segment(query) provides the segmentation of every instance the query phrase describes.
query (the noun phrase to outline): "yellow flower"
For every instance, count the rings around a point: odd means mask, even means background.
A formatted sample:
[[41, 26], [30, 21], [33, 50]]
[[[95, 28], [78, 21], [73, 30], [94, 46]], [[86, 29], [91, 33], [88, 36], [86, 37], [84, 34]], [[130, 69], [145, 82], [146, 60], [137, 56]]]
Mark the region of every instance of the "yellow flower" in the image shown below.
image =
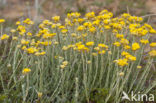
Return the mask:
[[97, 56], [97, 53], [92, 53], [93, 56]]
[[146, 23], [143, 25], [148, 29], [152, 29], [152, 26]]
[[98, 44], [98, 47], [104, 48], [108, 49], [108, 46], [104, 44]]
[[105, 54], [106, 51], [104, 50], [97, 52], [100, 54]]
[[93, 21], [93, 25], [99, 26], [98, 25], [100, 24], [100, 20], [96, 19], [98, 20]]
[[115, 60], [115, 61], [118, 65], [124, 67], [122, 66], [128, 65], [127, 60], [128, 59], [118, 59], [120, 60]]
[[23, 23], [30, 25], [34, 24], [34, 22], [28, 18], [24, 20]]
[[76, 37], [77, 36], [76, 33], [72, 33], [71, 35], [72, 37]]
[[53, 29], [57, 27], [57, 25], [56, 24], [52, 24], [51, 27]]
[[26, 31], [26, 27], [22, 25], [18, 25], [17, 30], [18, 30], [20, 35], [23, 35]]
[[72, 21], [73, 23], [77, 22], [77, 19], [73, 19]]
[[133, 43], [132, 46], [132, 50], [135, 51], [139, 49], [140, 49], [140, 45], [137, 43]]
[[124, 72], [120, 72], [119, 75], [120, 76], [124, 76]]
[[86, 37], [87, 35], [87, 33], [83, 34], [82, 33], [82, 37]]
[[102, 22], [106, 25], [108, 25], [110, 21], [111, 20], [107, 19]]
[[77, 12], [71, 12], [73, 13], [68, 13], [67, 16], [69, 18], [73, 17], [74, 18], [78, 18], [81, 14]]
[[62, 62], [63, 65], [67, 66], [68, 65], [68, 61], [66, 61]]
[[136, 57], [133, 56], [129, 54], [130, 55], [126, 55], [125, 58], [131, 61], [136, 61]]
[[125, 36], [122, 34], [116, 34], [116, 38], [123, 38]]
[[66, 29], [62, 29], [61, 32], [63, 33], [67, 33], [69, 31]]
[[155, 29], [151, 29], [149, 32], [152, 34], [156, 34], [156, 30]]
[[123, 56], [129, 55], [129, 53], [124, 51], [120, 54]]
[[15, 29], [11, 29], [10, 31], [11, 33], [15, 33], [17, 31]]
[[59, 44], [59, 42], [55, 41], [54, 43], [55, 45]]
[[45, 55], [47, 53], [45, 52], [36, 52], [35, 55], [38, 56]]
[[155, 57], [156, 55], [156, 50], [151, 50], [149, 53], [149, 54], [151, 57]]
[[76, 46], [74, 45], [68, 45], [68, 48], [74, 48]]
[[149, 41], [144, 39], [142, 39], [139, 41], [143, 44], [145, 44], [149, 43]]
[[1, 37], [1, 40], [4, 40], [9, 38], [9, 35], [5, 34], [4, 33]]
[[93, 46], [94, 44], [94, 42], [90, 41], [92, 42], [88, 42], [87, 41], [86, 46]]
[[68, 48], [67, 46], [63, 46], [62, 49], [63, 50], [65, 51], [69, 49]]
[[53, 19], [51, 20], [55, 20], [53, 21], [58, 22], [60, 20], [60, 16], [55, 16], [51, 18]]
[[114, 33], [118, 33], [118, 30], [117, 29], [113, 29], [112, 33], [113, 32]]
[[108, 25], [106, 25], [105, 24], [104, 29], [108, 30], [112, 28]]
[[27, 41], [23, 39], [21, 40], [21, 44], [25, 45], [29, 44], [29, 41]]
[[125, 49], [127, 50], [131, 48], [129, 45], [125, 45], [124, 48]]
[[38, 92], [37, 94], [39, 99], [40, 98], [41, 98], [43, 94], [42, 92]]
[[88, 12], [90, 13], [86, 13], [85, 17], [87, 17], [89, 19], [95, 17], [95, 13], [93, 12]]
[[83, 26], [79, 26], [78, 28], [77, 26], [77, 31], [82, 31], [86, 28]]
[[79, 44], [81, 45], [77, 45], [77, 50], [85, 52], [85, 51], [89, 51], [90, 50], [86, 47], [84, 46], [86, 45]]
[[0, 23], [4, 23], [5, 21], [5, 19], [0, 19]]
[[65, 26], [61, 25], [60, 24], [59, 29], [65, 29]]
[[120, 44], [121, 43], [125, 45], [128, 45], [129, 43], [129, 41], [127, 39], [123, 38], [120, 40]]
[[45, 42], [41, 42], [39, 43], [45, 46], [51, 45], [53, 43], [50, 41], [43, 41]]
[[90, 22], [86, 22], [82, 25], [85, 27], [91, 27], [92, 25], [92, 23]]
[[149, 45], [152, 47], [156, 47], [156, 42], [153, 42]]
[[131, 15], [127, 13], [123, 13], [125, 14], [122, 14], [123, 19], [124, 18], [127, 18]]
[[78, 18], [78, 22], [81, 23], [85, 20], [82, 18]]
[[21, 24], [20, 21], [17, 21], [16, 24], [17, 25]]
[[32, 36], [32, 33], [28, 32], [27, 35], [28, 36]]
[[51, 24], [53, 23], [48, 20], [44, 20], [42, 23], [46, 25], [53, 25]]
[[29, 73], [30, 71], [31, 73], [31, 69], [29, 68], [24, 68], [22, 72], [23, 75], [24, 73], [24, 75]]
[[24, 46], [20, 49], [25, 50], [26, 48], [26, 46]]
[[45, 39], [49, 39], [52, 38], [57, 34], [55, 33], [45, 33], [45, 35], [44, 33], [42, 37]]
[[91, 64], [91, 61], [87, 61], [87, 64]]
[[95, 47], [94, 50], [99, 51], [101, 49], [99, 47]]
[[100, 29], [100, 33], [103, 33], [105, 31], [101, 30]]
[[64, 65], [60, 65], [61, 69], [63, 69], [67, 66]]
[[33, 47], [29, 47], [27, 50], [28, 53], [31, 54], [32, 54], [38, 51], [37, 49]]
[[92, 34], [93, 33], [96, 31], [96, 28], [94, 27], [90, 27], [89, 30]]
[[120, 46], [120, 42], [116, 42], [112, 44], [116, 46], [119, 47]]
[[20, 48], [21, 46], [22, 45], [17, 45], [17, 48]]
[[45, 52], [41, 52], [40, 55], [45, 55], [47, 53]]
[[137, 65], [137, 69], [141, 69], [143, 67], [139, 65], [138, 67]]
[[142, 29], [144, 28], [140, 28], [136, 31], [138, 31], [138, 35], [141, 36], [143, 36], [147, 34], [148, 32], [149, 31]]

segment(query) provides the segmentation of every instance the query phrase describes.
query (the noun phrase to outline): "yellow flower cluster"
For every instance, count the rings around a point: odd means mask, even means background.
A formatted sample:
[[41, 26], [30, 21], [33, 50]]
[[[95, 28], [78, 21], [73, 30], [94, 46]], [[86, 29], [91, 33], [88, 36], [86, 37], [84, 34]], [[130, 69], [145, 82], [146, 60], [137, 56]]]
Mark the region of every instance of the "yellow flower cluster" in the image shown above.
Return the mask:
[[28, 18], [24, 20], [23, 23], [30, 25], [34, 24], [34, 22]]
[[[17, 29], [10, 29], [11, 36], [14, 42], [17, 42], [17, 45], [21, 50], [30, 55], [41, 56], [48, 54], [46, 53], [51, 53], [53, 49], [55, 50], [57, 49], [65, 51], [71, 51], [75, 53], [78, 51], [80, 53], [87, 53], [96, 56], [100, 54], [106, 55], [111, 55], [118, 52], [114, 52], [114, 50], [119, 50], [120, 56], [125, 58], [114, 60], [119, 66], [123, 66], [127, 65], [131, 61], [136, 61], [136, 58], [133, 53], [139, 53], [137, 52], [143, 48], [143, 45], [149, 45], [151, 49], [148, 54], [152, 57], [156, 56], [155, 52], [156, 42], [150, 42], [149, 39], [150, 35], [155, 35], [156, 31], [153, 27], [148, 24], [142, 22], [144, 18], [133, 16], [127, 13], [125, 13], [118, 17], [113, 17], [113, 14], [107, 10], [103, 10], [96, 16], [94, 12], [85, 13], [85, 17], [81, 18], [81, 14], [77, 12], [68, 13], [66, 18], [64, 24], [61, 23], [60, 16], [55, 16], [50, 19], [52, 20], [43, 20], [38, 26], [35, 32], [32, 28], [34, 22], [28, 18], [23, 21], [16, 21]], [[5, 34], [1, 36], [1, 40], [9, 39], [9, 35]], [[61, 68], [65, 68], [67, 63], [66, 61], [64, 64], [61, 65]], [[0, 23], [5, 22], [5, 19], [0, 19]]]
[[123, 66], [128, 65], [127, 59], [117, 59], [119, 60], [115, 60], [115, 61], [119, 66]]
[[29, 73], [30, 71], [31, 73], [31, 69], [29, 68], [24, 68], [22, 72], [23, 75], [24, 73], [24, 75]]
[[87, 42], [86, 45], [87, 46], [93, 46], [94, 44], [94, 42], [92, 40], [91, 42]]
[[132, 46], [132, 50], [135, 51], [139, 49], [140, 49], [140, 45], [137, 43], [133, 43]]
[[[90, 97], [88, 89], [89, 90], [90, 83], [92, 87], [105, 86], [107, 90], [110, 86], [114, 86], [119, 87], [114, 89], [112, 94], [116, 94], [117, 98], [112, 99], [120, 102], [120, 98], [118, 98], [121, 94], [119, 90], [125, 89], [130, 91], [134, 89], [139, 92], [140, 88], [138, 87], [143, 87], [146, 82], [143, 78], [147, 79], [151, 65], [156, 56], [156, 42], [150, 38], [156, 35], [156, 30], [151, 26], [143, 22], [143, 18], [135, 16], [125, 13], [115, 18], [112, 13], [107, 10], [103, 10], [98, 14], [91, 12], [87, 13], [83, 16], [77, 12], [68, 13], [64, 20], [59, 16], [55, 16], [48, 20], [44, 20], [36, 23], [29, 18], [24, 19], [26, 20], [16, 22], [14, 27], [7, 31], [7, 34], [3, 34], [7, 29], [1, 31], [0, 38], [0, 44], [5, 45], [1, 47], [5, 49], [1, 51], [1, 59], [3, 63], [7, 70], [12, 71], [11, 69], [18, 71], [21, 67], [22, 69], [20, 74], [16, 73], [11, 74], [11, 71], [7, 77], [10, 81], [7, 87], [13, 88], [9, 84], [15, 84], [13, 87], [20, 87], [24, 83], [23, 79], [18, 78], [23, 73], [22, 77], [27, 75], [26, 82], [26, 93], [24, 96], [23, 102], [27, 102], [31, 99], [31, 101], [35, 101], [37, 97], [37, 102], [44, 101], [55, 102], [53, 101], [58, 100], [58, 96], [54, 94], [63, 94], [67, 97], [73, 97], [75, 92], [71, 92], [73, 86], [79, 86], [75, 90], [77, 91], [82, 84], [84, 84], [79, 90], [86, 90], [86, 96]], [[30, 95], [34, 90], [28, 88], [35, 86], [36, 96], [29, 98]], [[54, 92], [52, 98], [48, 98], [51, 100], [46, 100], [45, 96], [53, 92]], [[0, 19], [0, 27], [4, 28], [3, 26], [4, 19]], [[21, 83], [17, 83], [16, 84], [16, 79], [12, 81], [12, 76], [16, 77], [18, 82], [20, 80]], [[57, 89], [58, 88], [65, 84], [67, 88], [63, 88]], [[75, 98], [82, 101], [84, 101], [80, 98]], [[124, 88], [130, 84], [129, 88]], [[47, 92], [47, 87], [51, 91]], [[75, 83], [74, 78], [77, 78]], [[75, 84], [71, 87], [70, 84]], [[33, 75], [29, 75], [30, 72]], [[88, 102], [91, 102], [89, 98]], [[66, 102], [72, 102], [67, 100]], [[11, 76], [11, 79], [8, 78]], [[59, 93], [59, 91], [63, 91]], [[29, 67], [31, 68], [24, 68]], [[140, 81], [137, 83], [135, 82]], [[56, 92], [54, 90], [55, 88]]]
[[9, 35], [5, 34], [4, 33], [1, 37], [1, 40], [4, 40], [9, 38]]
[[149, 52], [149, 55], [152, 57], [156, 57], [156, 50], [153, 50]]
[[0, 19], [0, 23], [4, 23], [5, 21], [5, 19]]
[[68, 65], [68, 61], [64, 61], [64, 63], [63, 61], [61, 66], [60, 64], [61, 69], [63, 69]]

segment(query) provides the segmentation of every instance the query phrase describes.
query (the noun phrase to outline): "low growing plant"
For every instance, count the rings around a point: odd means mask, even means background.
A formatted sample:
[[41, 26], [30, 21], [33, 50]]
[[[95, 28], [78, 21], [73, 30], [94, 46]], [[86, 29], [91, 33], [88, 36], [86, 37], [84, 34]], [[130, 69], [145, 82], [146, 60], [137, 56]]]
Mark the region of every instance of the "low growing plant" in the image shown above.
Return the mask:
[[146, 23], [143, 23], [143, 18], [135, 16], [125, 13], [118, 17], [113, 17], [112, 13], [106, 10], [103, 10], [96, 16], [94, 12], [88, 12], [83, 18], [79, 12], [68, 13], [63, 24], [62, 22], [61, 24], [59, 16], [52, 17], [52, 20], [45, 20], [38, 24], [34, 23], [31, 19], [28, 18], [22, 21], [17, 21], [15, 25], [18, 28], [12, 28], [9, 32], [5, 31], [3, 27], [4, 19], [0, 19], [1, 34], [0, 41], [0, 46], [2, 47], [0, 57], [0, 101], [7, 103], [30, 103], [34, 102], [41, 103], [65, 103], [69, 102], [74, 103], [81, 103], [84, 101], [87, 103], [118, 103], [122, 102], [122, 92], [131, 93], [132, 90], [135, 93], [139, 92], [144, 93], [149, 93], [156, 85], [155, 77], [150, 74], [151, 66], [156, 56], [156, 42], [151, 42], [150, 38], [155, 37], [156, 31], [152, 26]]

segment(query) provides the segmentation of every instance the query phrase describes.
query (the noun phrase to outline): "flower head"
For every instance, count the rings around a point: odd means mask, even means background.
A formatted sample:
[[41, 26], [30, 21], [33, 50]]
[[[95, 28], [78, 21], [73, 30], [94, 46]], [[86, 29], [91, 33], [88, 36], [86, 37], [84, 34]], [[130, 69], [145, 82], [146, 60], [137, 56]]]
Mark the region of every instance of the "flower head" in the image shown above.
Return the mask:
[[56, 16], [52, 17], [53, 22], [54, 21], [57, 22], [60, 20], [60, 16]]
[[153, 42], [149, 45], [152, 47], [156, 47], [156, 42]]
[[24, 73], [24, 75], [29, 73], [30, 71], [31, 73], [31, 69], [29, 68], [24, 68], [22, 72], [23, 75]]
[[120, 46], [120, 42], [115, 42], [112, 44], [118, 47]]
[[127, 62], [128, 60], [124, 58], [124, 59], [115, 60], [115, 61], [118, 65], [122, 67], [129, 64]]
[[156, 55], [156, 50], [153, 50], [149, 52], [149, 54], [151, 57], [155, 57]]
[[132, 50], [135, 51], [139, 49], [140, 49], [140, 45], [137, 43], [133, 43], [132, 46]]
[[9, 35], [5, 34], [4, 33], [1, 37], [1, 40], [4, 40], [9, 38]]
[[150, 42], [147, 40], [142, 39], [139, 41], [143, 44], [146, 44]]
[[42, 92], [38, 92], [37, 94], [39, 99], [40, 98], [41, 98], [43, 94]]
[[137, 69], [141, 69], [143, 67], [139, 65], [138, 67], [137, 65]]
[[87, 41], [86, 46], [93, 46], [94, 44], [94, 42], [90, 41], [92, 42], [88, 42]]
[[119, 75], [120, 76], [124, 76], [124, 72], [120, 72]]
[[0, 23], [4, 23], [5, 21], [5, 19], [0, 19]]

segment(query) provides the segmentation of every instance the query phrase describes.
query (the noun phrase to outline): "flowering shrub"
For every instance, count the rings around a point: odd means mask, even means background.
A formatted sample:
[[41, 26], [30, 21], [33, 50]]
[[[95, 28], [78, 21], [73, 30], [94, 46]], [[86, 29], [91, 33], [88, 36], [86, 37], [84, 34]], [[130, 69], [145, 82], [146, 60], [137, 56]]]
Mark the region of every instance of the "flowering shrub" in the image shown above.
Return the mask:
[[[52, 17], [52, 20], [44, 20], [38, 25], [28, 18], [22, 21], [17, 21], [16, 24], [17, 28], [11, 29], [9, 33], [3, 34], [3, 29], [1, 29], [0, 45], [3, 47], [0, 59], [0, 90], [1, 90], [0, 94], [4, 97], [2, 101], [9, 102], [26, 103], [30, 102], [53, 103], [66, 103], [68, 102], [81, 103], [85, 101], [89, 103], [94, 102], [92, 91], [96, 88], [106, 88], [98, 90], [105, 91], [107, 92], [102, 94], [96, 93], [99, 95], [104, 95], [102, 101], [106, 103], [111, 100], [117, 103], [121, 102], [122, 92], [124, 91], [128, 93], [132, 91], [136, 92], [140, 91], [143, 93], [149, 93], [156, 85], [156, 80], [148, 78], [151, 66], [156, 55], [156, 42], [152, 42], [148, 39], [156, 35], [156, 30], [152, 28], [149, 24], [142, 22], [143, 18], [129, 15], [129, 14], [125, 13], [118, 17], [113, 17], [112, 13], [106, 10], [103, 10], [96, 16], [94, 12], [87, 13], [83, 19], [79, 12], [68, 13], [64, 23], [61, 24], [59, 16]], [[3, 28], [4, 19], [0, 19], [1, 28]], [[145, 48], [148, 48], [149, 52], [144, 52]], [[98, 96], [96, 96], [96, 100], [98, 103]]]

